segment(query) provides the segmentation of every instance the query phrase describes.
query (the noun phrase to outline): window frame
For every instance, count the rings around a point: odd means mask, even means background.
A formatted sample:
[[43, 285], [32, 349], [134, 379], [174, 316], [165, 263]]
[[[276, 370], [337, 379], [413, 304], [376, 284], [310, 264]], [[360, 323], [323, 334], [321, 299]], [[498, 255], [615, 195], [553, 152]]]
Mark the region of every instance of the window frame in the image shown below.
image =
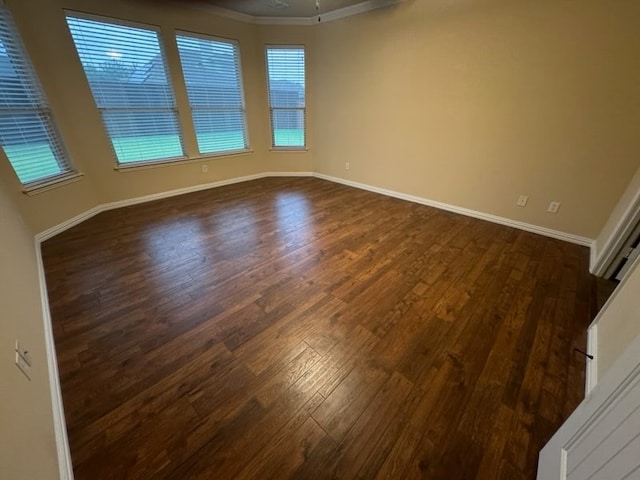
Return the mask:
[[[295, 152], [308, 151], [307, 138], [307, 50], [305, 44], [265, 44], [264, 48], [265, 70], [266, 76], [267, 98], [269, 113], [269, 117], [271, 144], [270, 150], [275, 151], [291, 151]], [[273, 107], [271, 103], [271, 96], [268, 51], [276, 49], [288, 50], [297, 49], [302, 49], [304, 53], [304, 61], [303, 65], [304, 69], [304, 107]], [[303, 145], [289, 146], [279, 146], [275, 145], [275, 130], [273, 122], [273, 117], [274, 110], [289, 111], [302, 111], [303, 117]]]
[[0, 115], [23, 114], [31, 114], [39, 118], [41, 127], [46, 133], [49, 147], [53, 153], [54, 159], [62, 172], [38, 178], [31, 181], [23, 182], [20, 178], [4, 146], [0, 146], [3, 155], [9, 164], [24, 193], [30, 195], [53, 188], [56, 186], [69, 183], [78, 179], [83, 175], [78, 171], [70, 155], [65, 142], [61, 134], [46, 92], [16, 23], [13, 14], [4, 1], [0, 1], [0, 8], [7, 17], [7, 31], [12, 36], [11, 41], [19, 57], [20, 68], [28, 74], [30, 86], [31, 93], [35, 93], [30, 99], [31, 107], [16, 108], [0, 106]]
[[[196, 145], [200, 158], [216, 157], [249, 153], [252, 153], [250, 138], [245, 94], [244, 77], [242, 66], [242, 58], [239, 40], [186, 30], [176, 29], [174, 32], [173, 38], [178, 55], [180, 72], [185, 89], [186, 97], [189, 110], [192, 130], [196, 141]], [[178, 36], [190, 37], [207, 41], [212, 41], [232, 44], [237, 52], [237, 58], [239, 87], [242, 105], [240, 112], [242, 113], [245, 138], [246, 142], [245, 148], [210, 152], [202, 152], [198, 142], [194, 116], [194, 112], [202, 111], [205, 112], [228, 111], [226, 110], [220, 110], [213, 107], [205, 107], [193, 106], [189, 97], [189, 90], [184, 72], [184, 68], [179, 46], [178, 41]]]
[[[98, 15], [70, 9], [63, 9], [67, 30], [76, 54], [77, 59], [83, 72], [95, 106], [98, 112], [114, 158], [116, 170], [124, 170], [144, 168], [185, 162], [194, 159], [188, 155], [186, 146], [184, 126], [180, 116], [180, 111], [177, 104], [176, 91], [172, 77], [172, 69], [167, 55], [165, 42], [166, 40], [160, 25], [133, 21], [104, 15]], [[158, 44], [163, 61], [169, 89], [172, 95], [173, 103], [172, 108], [162, 107], [128, 107], [106, 108], [99, 107], [74, 39], [68, 21], [68, 17], [120, 26], [151, 31], [157, 33]], [[125, 162], [120, 162], [103, 114], [104, 111], [131, 112], [148, 112], [157, 110], [166, 113], [170, 112], [174, 115], [178, 138], [181, 147], [182, 155], [164, 158], [158, 158]]]

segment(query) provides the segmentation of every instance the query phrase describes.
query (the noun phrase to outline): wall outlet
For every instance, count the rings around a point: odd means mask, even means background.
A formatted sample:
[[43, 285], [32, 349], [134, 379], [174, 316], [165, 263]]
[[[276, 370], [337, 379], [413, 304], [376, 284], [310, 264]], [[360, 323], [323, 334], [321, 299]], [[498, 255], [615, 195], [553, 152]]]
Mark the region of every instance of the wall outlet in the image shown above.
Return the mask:
[[202, 173], [208, 173], [208, 165], [202, 165]]
[[345, 170], [350, 170], [350, 162], [346, 162], [345, 165]]
[[561, 203], [556, 201], [551, 201], [548, 208], [548, 212], [553, 213], [557, 213], [560, 207]]
[[526, 195], [520, 195], [516, 203], [517, 206], [524, 207], [526, 206], [528, 200], [528, 196]]

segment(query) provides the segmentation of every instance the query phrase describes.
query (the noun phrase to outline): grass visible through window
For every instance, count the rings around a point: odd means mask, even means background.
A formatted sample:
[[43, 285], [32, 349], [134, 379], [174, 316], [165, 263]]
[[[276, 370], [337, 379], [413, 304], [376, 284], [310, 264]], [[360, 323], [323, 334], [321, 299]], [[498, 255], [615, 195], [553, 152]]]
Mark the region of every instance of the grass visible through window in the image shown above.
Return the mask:
[[[25, 183], [63, 173], [49, 145], [44, 143], [28, 145], [9, 145], [4, 147], [7, 156], [11, 157], [13, 165], [20, 179]], [[152, 136], [128, 137], [114, 138], [114, 146], [120, 158], [120, 163], [137, 163], [139, 158], [165, 158], [168, 151], [175, 152], [175, 157], [181, 157], [179, 138], [174, 135], [154, 135]], [[198, 142], [201, 149], [211, 149], [217, 147], [221, 151], [239, 151], [245, 148], [244, 136], [242, 131], [198, 134]], [[302, 129], [277, 129], [275, 133], [277, 146], [304, 146], [304, 133]], [[40, 159], [36, 166], [29, 160], [35, 157]]]
[[[49, 143], [38, 143], [36, 144], [23, 144], [7, 145], [3, 147], [6, 155], [10, 158], [13, 167], [21, 182], [25, 184], [60, 174], [64, 172], [57, 161]], [[37, 158], [37, 162], [32, 161]]]
[[305, 143], [304, 136], [304, 129], [300, 128], [298, 129], [274, 129], [274, 145], [277, 149], [277, 147], [304, 147]]

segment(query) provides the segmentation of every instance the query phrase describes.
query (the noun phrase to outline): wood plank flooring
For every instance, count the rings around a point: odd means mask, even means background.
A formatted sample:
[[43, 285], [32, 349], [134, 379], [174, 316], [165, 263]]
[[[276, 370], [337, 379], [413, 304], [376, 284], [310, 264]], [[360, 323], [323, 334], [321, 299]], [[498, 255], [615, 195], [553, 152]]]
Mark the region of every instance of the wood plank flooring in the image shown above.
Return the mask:
[[573, 352], [574, 347], [584, 348], [592, 301], [587, 248], [312, 178], [268, 178], [105, 212], [45, 242], [43, 252], [75, 479], [505, 479], [535, 479], [538, 451], [583, 397], [584, 358]]

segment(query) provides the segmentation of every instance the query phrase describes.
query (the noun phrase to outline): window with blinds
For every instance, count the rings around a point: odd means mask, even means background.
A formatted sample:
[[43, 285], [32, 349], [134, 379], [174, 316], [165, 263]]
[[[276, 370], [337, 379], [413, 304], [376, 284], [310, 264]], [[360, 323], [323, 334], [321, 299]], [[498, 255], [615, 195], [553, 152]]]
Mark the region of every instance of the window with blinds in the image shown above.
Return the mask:
[[149, 27], [132, 26], [68, 14], [67, 22], [97, 106], [100, 111], [119, 164], [148, 162], [185, 157], [184, 153], [174, 96], [158, 31]]
[[305, 127], [306, 123], [305, 90], [305, 57], [304, 46], [267, 46], [266, 51], [266, 56], [272, 136], [272, 143], [273, 147], [294, 148], [303, 148], [306, 143]]
[[73, 172], [60, 137], [54, 124], [45, 96], [21, 41], [8, 9], [0, 2], [0, 145], [22, 184], [27, 187], [62, 179]]
[[198, 145], [200, 153], [215, 153], [247, 150], [248, 145], [245, 112], [238, 46], [236, 42], [216, 39], [193, 34], [180, 32], [177, 36], [177, 43]]

